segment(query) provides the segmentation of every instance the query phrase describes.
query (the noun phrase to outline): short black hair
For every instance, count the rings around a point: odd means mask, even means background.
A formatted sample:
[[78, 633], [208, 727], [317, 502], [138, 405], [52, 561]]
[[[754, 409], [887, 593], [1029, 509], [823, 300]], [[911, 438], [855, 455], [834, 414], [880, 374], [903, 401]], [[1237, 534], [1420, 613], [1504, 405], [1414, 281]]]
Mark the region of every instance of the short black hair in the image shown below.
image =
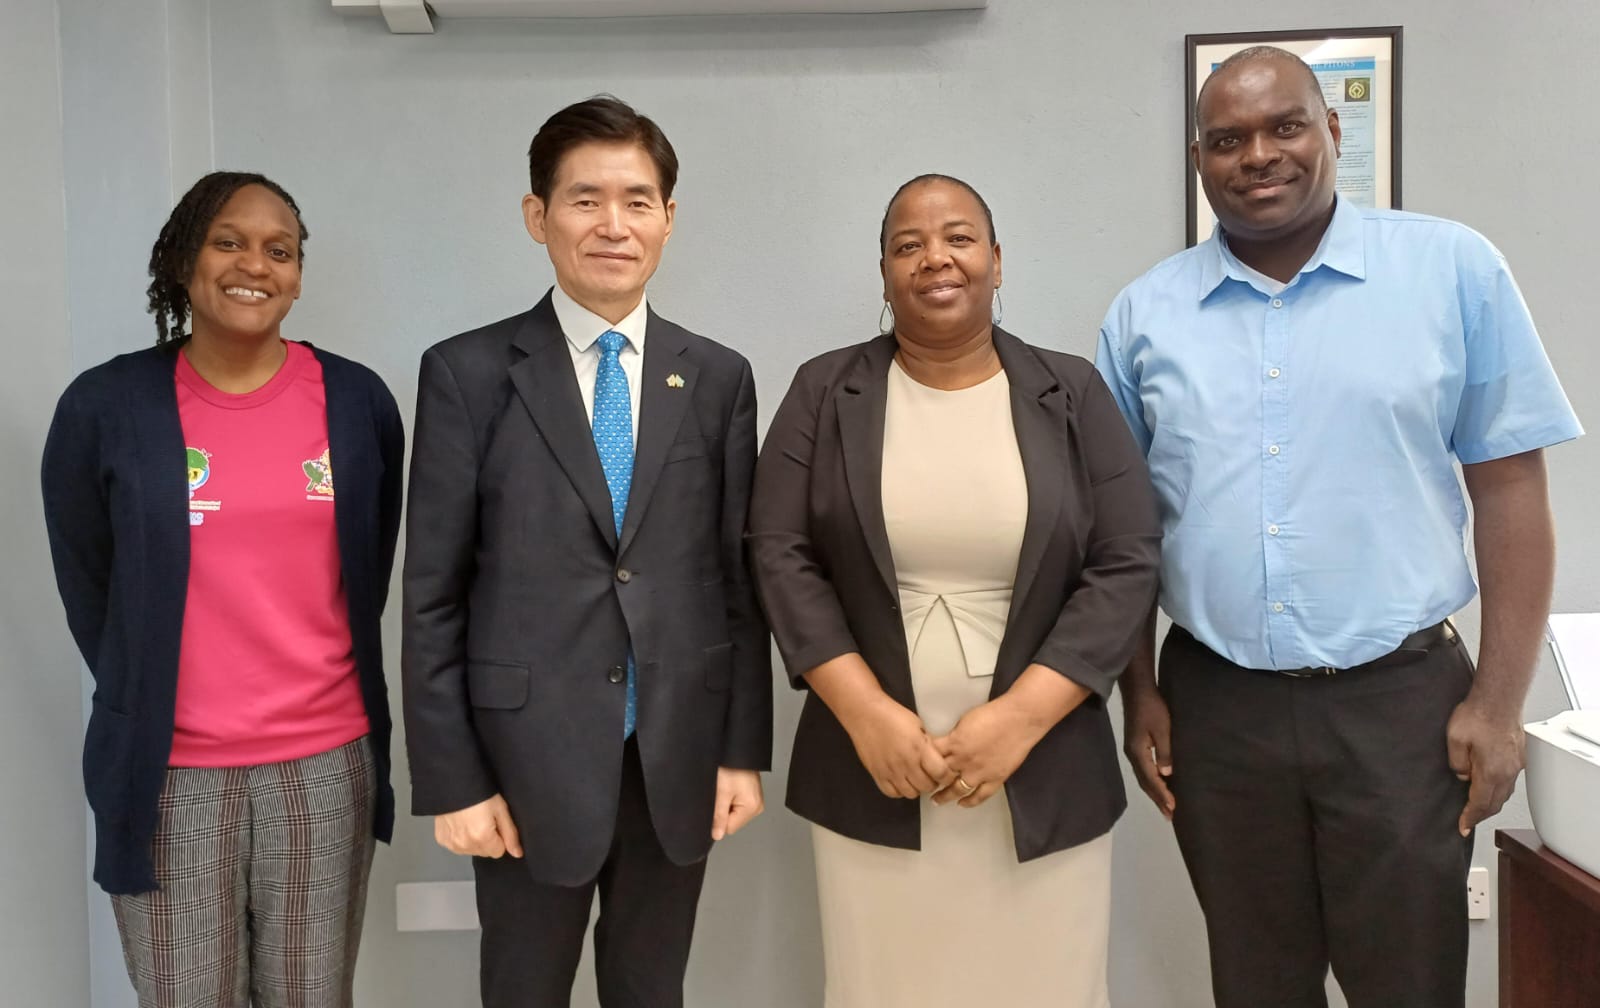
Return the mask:
[[886, 254], [888, 233], [887, 228], [888, 219], [893, 207], [902, 194], [912, 187], [932, 182], [943, 182], [955, 185], [969, 193], [977, 202], [982, 210], [987, 224], [991, 246], [998, 243], [992, 212], [983, 197], [968, 183], [960, 179], [947, 175], [935, 173], [926, 173], [910, 179], [897, 189], [886, 206], [880, 226], [880, 254]]
[[662, 200], [670, 199], [677, 180], [679, 165], [674, 149], [656, 123], [612, 95], [600, 94], [562, 109], [545, 121], [531, 141], [528, 151], [531, 193], [548, 203], [561, 160], [571, 149], [588, 142], [639, 144], [654, 163], [659, 178]]
[[304, 262], [304, 244], [309, 235], [296, 202], [280, 185], [258, 173], [218, 171], [203, 176], [186, 192], [169, 216], [153, 246], [149, 263], [148, 310], [154, 315], [158, 334], [157, 345], [179, 345], [189, 337], [184, 328], [189, 318], [190, 304], [187, 290], [199, 251], [213, 220], [224, 204], [239, 190], [250, 185], [261, 185], [283, 200], [295, 217], [299, 227], [299, 261]]
[[1303, 73], [1307, 87], [1315, 97], [1318, 108], [1325, 112], [1327, 107], [1321, 84], [1312, 68], [1298, 55], [1278, 47], [1265, 45], [1247, 47], [1227, 57], [1204, 81], [1196, 97], [1194, 112], [1194, 120], [1198, 134], [1201, 123], [1200, 111], [1204, 98], [1213, 82], [1224, 72], [1239, 64], [1256, 61], [1275, 60], [1291, 63]]

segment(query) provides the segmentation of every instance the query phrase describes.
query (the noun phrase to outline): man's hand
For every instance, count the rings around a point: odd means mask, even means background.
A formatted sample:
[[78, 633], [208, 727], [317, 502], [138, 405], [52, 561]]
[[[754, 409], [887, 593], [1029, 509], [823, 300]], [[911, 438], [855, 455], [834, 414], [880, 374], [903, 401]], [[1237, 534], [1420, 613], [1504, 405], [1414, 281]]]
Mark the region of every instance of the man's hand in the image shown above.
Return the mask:
[[506, 854], [519, 858], [523, 855], [519, 834], [503, 797], [497, 793], [484, 801], [460, 810], [435, 817], [435, 839], [438, 844], [454, 854], [498, 858]]
[[1517, 718], [1494, 717], [1477, 706], [1470, 697], [1456, 707], [1447, 725], [1448, 756], [1450, 765], [1460, 779], [1470, 781], [1469, 796], [1458, 822], [1458, 829], [1463, 837], [1468, 836], [1477, 824], [1499, 812], [1514, 790], [1516, 778], [1525, 763], [1525, 738], [1523, 729]]
[[741, 829], [765, 809], [759, 771], [717, 767], [717, 785], [711, 834], [713, 841], [719, 841]]
[[1130, 763], [1141, 788], [1167, 820], [1172, 821], [1176, 805], [1175, 798], [1166, 780], [1173, 772], [1171, 753], [1171, 722], [1168, 708], [1162, 695], [1154, 688], [1125, 688], [1122, 692], [1124, 715], [1124, 752]]
[[967, 711], [947, 735], [934, 739], [934, 745], [950, 766], [960, 769], [951, 782], [934, 796], [933, 800], [941, 805], [954, 801], [967, 808], [976, 807], [998, 792], [1043, 735], [1036, 720], [1023, 711], [1013, 698], [1003, 695]]

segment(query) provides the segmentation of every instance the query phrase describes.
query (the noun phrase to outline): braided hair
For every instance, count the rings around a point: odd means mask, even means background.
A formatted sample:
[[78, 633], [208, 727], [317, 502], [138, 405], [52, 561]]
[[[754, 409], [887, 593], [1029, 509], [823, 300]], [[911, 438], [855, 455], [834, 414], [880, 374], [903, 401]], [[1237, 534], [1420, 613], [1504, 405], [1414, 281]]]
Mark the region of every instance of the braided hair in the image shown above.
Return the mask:
[[205, 175], [188, 190], [170, 214], [152, 249], [149, 265], [148, 310], [154, 315], [158, 334], [157, 345], [179, 346], [190, 337], [184, 330], [191, 313], [187, 285], [192, 277], [196, 259], [214, 218], [226, 202], [244, 186], [261, 185], [282, 199], [299, 222], [300, 260], [304, 261], [304, 243], [309, 235], [296, 202], [280, 185], [257, 173], [217, 171]]

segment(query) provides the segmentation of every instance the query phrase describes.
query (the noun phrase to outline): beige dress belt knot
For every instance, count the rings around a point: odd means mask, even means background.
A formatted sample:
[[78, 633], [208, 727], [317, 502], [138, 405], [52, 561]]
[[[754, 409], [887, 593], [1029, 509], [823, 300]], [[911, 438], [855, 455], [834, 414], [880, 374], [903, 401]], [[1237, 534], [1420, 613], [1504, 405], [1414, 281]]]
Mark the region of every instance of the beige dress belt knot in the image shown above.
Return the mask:
[[915, 653], [922, 634], [930, 619], [947, 618], [953, 623], [968, 676], [976, 678], [993, 676], [1001, 638], [995, 628], [1004, 628], [1013, 594], [1009, 588], [981, 589], [938, 594], [917, 591], [902, 586], [900, 590], [901, 608], [910, 652]]

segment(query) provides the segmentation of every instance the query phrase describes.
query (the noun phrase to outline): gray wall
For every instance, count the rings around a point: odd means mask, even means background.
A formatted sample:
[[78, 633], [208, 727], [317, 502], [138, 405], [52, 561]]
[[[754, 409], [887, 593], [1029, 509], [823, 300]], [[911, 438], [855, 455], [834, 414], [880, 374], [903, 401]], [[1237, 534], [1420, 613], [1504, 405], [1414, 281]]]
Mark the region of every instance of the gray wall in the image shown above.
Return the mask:
[[[1404, 190], [1409, 208], [1468, 220], [1509, 255], [1580, 416], [1598, 417], [1587, 283], [1576, 256], [1597, 223], [1594, 197], [1575, 180], [1600, 152], [1586, 96], [1600, 28], [1591, 0], [1556, 0], [1512, 9], [1482, 0], [1351, 1], [1337, 11], [1303, 0], [1097, 5], [994, 0], [989, 11], [924, 15], [584, 22], [441, 22], [436, 36], [389, 36], [379, 20], [342, 20], [323, 1], [141, 0], [132, 6], [163, 12], [160, 30], [140, 29], [132, 55], [96, 27], [84, 0], [62, 0], [68, 223], [102, 230], [115, 256], [70, 243], [72, 332], [45, 318], [46, 350], [78, 367], [146, 340], [136, 270], [160, 221], [155, 205], [207, 165], [264, 170], [297, 195], [312, 231], [305, 291], [288, 330], [373, 364], [408, 404], [420, 350], [451, 332], [526, 308], [551, 281], [547, 259], [525, 236], [518, 213], [526, 140], [550, 110], [599, 90], [614, 91], [660, 120], [684, 161], [677, 229], [651, 296], [669, 316], [744, 349], [758, 373], [765, 422], [797, 364], [819, 351], [871, 335], [880, 303], [874, 237], [884, 201], [902, 179], [931, 169], [969, 178], [991, 201], [1006, 254], [1005, 316], [1007, 327], [1041, 344], [1089, 354], [1103, 308], [1125, 281], [1183, 244], [1182, 37], [1187, 32], [1404, 23]], [[801, 1007], [820, 1002], [820, 963], [808, 842], [799, 822], [777, 807], [796, 698], [780, 694], [778, 772], [768, 782], [773, 811], [714, 855], [690, 978], [690, 1004]], [[1118, 1004], [1183, 1007], [1208, 1004], [1202, 925], [1166, 827], [1139, 796], [1117, 833], [1113, 989]], [[427, 822], [403, 820], [394, 846], [377, 859], [358, 986], [363, 1004], [465, 1003], [474, 982], [475, 937], [464, 933], [398, 934], [393, 930], [395, 882], [468, 878], [467, 866], [434, 847]], [[1593, 439], [1551, 452], [1552, 486], [1562, 543], [1557, 609], [1600, 609], [1596, 528], [1584, 521], [1600, 475]], [[121, 115], [135, 115], [125, 213], [110, 213], [104, 151], [84, 142]], [[1495, 1003], [1494, 921], [1474, 925], [1473, 1008]], [[30, 471], [41, 422], [38, 411], [4, 442], [11, 471]], [[66, 787], [72, 748], [56, 734], [26, 752]], [[37, 662], [55, 683], [72, 682], [75, 661], [50, 632], [31, 630], [57, 649]], [[52, 631], [56, 614], [33, 577], [26, 624]], [[46, 702], [23, 696], [0, 715], [30, 729]], [[1544, 669], [1528, 714], [1556, 709], [1559, 689]], [[144, 95], [113, 112], [95, 104], [108, 86]], [[16, 516], [28, 549], [41, 556], [32, 512]], [[53, 923], [82, 935], [76, 902]], [[0, 863], [8, 881], [39, 842]], [[1477, 861], [1493, 866], [1491, 832], [1482, 830]], [[5, 804], [13, 808], [30, 794], [6, 778]], [[105, 326], [86, 332], [78, 313], [104, 313]], [[1528, 823], [1519, 802], [1494, 825]], [[28, 176], [48, 188], [53, 165], [41, 162]], [[142, 55], [164, 44], [168, 61], [151, 67]], [[8, 74], [14, 42], [8, 33], [0, 52]], [[97, 983], [97, 1005], [122, 1003]], [[46, 407], [56, 383], [35, 381]], [[576, 1004], [593, 1002], [586, 974]]]
[[[70, 345], [75, 372], [154, 341], [154, 325], [143, 311], [150, 246], [175, 201], [194, 179], [211, 167], [211, 144], [209, 12], [206, 0], [121, 0], [113, 5], [90, 0], [58, 0], [61, 62], [61, 149], [64, 153], [65, 210], [67, 286], [70, 320], [65, 345]], [[108, 901], [91, 885], [88, 914], [89, 982], [94, 1005], [107, 1007], [133, 1003]]]
[[87, 1003], [84, 821], [77, 763], [80, 705], [78, 662], [55, 599], [39, 501], [40, 450], [57, 393], [77, 368], [68, 340], [63, 217], [61, 99], [56, 12], [54, 0], [3, 0], [0, 4], [0, 254], [0, 304], [6, 307], [0, 342], [7, 364], [0, 371], [0, 469], [9, 475], [0, 488], [0, 528], [5, 530], [4, 578], [0, 578], [0, 802], [6, 826], [0, 830], [0, 968], [8, 1004], [78, 1005]]

